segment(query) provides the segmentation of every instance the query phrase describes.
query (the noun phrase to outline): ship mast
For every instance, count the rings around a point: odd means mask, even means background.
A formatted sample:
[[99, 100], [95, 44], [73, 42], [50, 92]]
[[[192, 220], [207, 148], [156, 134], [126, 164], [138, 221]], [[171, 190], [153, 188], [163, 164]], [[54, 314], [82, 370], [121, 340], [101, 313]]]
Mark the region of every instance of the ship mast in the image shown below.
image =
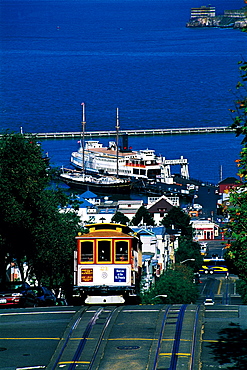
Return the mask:
[[116, 116], [116, 154], [117, 166], [116, 171], [117, 169], [117, 177], [118, 179], [119, 171], [119, 110], [117, 107]]
[[82, 109], [82, 123], [81, 121], [82, 127], [82, 164], [83, 166], [82, 171], [84, 175], [85, 173], [85, 127], [86, 123], [85, 116], [85, 103], [81, 103]]

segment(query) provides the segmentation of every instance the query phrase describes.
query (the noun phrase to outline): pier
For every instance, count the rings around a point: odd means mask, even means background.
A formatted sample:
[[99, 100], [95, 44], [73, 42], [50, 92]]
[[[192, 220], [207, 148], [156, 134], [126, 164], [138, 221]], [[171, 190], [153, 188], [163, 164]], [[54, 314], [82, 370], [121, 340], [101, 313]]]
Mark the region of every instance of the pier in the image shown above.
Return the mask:
[[[138, 136], [173, 135], [197, 134], [226, 133], [232, 133], [235, 131], [227, 126], [221, 126], [217, 127], [205, 127], [189, 128], [155, 129], [149, 129], [127, 130], [119, 130], [119, 135], [123, 135], [126, 134], [130, 136]], [[34, 133], [38, 138], [43, 139], [57, 139], [82, 138], [82, 132], [60, 132]], [[85, 132], [85, 137], [111, 137], [116, 136], [116, 131], [112, 130], [104, 130], [100, 131], [89, 131]]]

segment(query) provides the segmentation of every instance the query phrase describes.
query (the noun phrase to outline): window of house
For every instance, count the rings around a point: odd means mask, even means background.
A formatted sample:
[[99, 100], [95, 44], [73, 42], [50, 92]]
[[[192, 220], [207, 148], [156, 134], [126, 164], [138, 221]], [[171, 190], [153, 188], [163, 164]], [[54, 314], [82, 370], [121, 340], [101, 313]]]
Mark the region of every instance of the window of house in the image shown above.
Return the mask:
[[101, 262], [110, 262], [111, 260], [111, 241], [109, 240], [99, 240], [98, 243], [98, 261]]
[[93, 241], [82, 241], [81, 244], [81, 262], [93, 262]]

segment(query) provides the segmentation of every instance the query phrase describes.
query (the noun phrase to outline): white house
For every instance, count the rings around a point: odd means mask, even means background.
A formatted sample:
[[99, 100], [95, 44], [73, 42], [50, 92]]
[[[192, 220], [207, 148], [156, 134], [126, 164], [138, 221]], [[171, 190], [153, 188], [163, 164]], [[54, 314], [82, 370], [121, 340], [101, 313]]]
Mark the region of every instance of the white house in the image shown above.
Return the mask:
[[118, 211], [122, 213], [131, 220], [135, 215], [137, 211], [143, 204], [143, 200], [119, 200], [117, 203], [117, 205]]
[[191, 222], [193, 228], [195, 232], [194, 240], [198, 241], [207, 240], [212, 240], [219, 235], [219, 226], [210, 220], [202, 219], [192, 219]]
[[158, 257], [160, 253], [159, 248], [157, 235], [153, 232], [152, 227], [148, 227], [142, 226], [144, 227], [132, 227], [132, 230], [136, 232], [139, 236], [142, 243], [142, 282], [143, 290], [148, 290], [155, 281], [156, 274], [159, 270]]

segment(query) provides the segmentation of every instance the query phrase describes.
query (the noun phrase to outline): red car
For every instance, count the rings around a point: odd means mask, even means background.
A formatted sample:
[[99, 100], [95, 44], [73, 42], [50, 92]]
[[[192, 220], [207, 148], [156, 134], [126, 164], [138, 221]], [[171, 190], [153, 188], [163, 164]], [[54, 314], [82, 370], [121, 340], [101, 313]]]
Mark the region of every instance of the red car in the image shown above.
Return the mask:
[[0, 286], [0, 307], [34, 307], [36, 304], [36, 298], [35, 294], [30, 287], [29, 283], [18, 281], [14, 282], [6, 282], [4, 285]]

